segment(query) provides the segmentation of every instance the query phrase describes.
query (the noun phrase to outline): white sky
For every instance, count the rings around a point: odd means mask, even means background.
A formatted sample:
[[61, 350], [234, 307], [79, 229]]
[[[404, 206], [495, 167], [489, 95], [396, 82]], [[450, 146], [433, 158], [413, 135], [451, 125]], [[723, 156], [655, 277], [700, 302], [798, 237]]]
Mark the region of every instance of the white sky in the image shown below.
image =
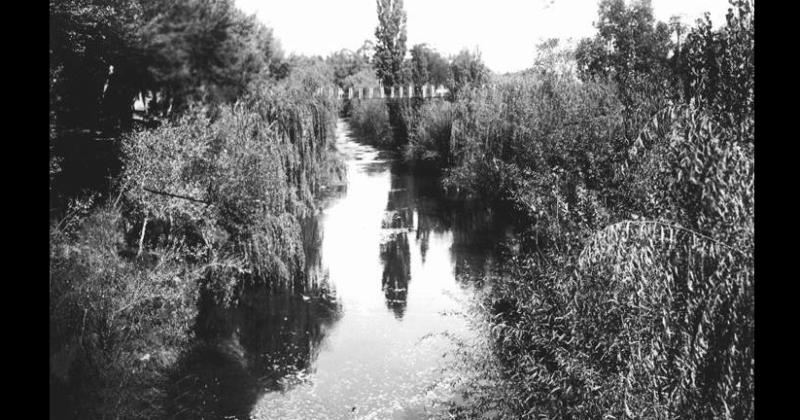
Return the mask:
[[[454, 54], [465, 48], [480, 50], [485, 63], [496, 72], [518, 71], [530, 67], [533, 61], [536, 44], [547, 38], [576, 39], [591, 35], [596, 31], [592, 25], [597, 18], [597, 0], [404, 0], [404, 7], [407, 13], [407, 49], [418, 43], [426, 43], [445, 55]], [[374, 41], [374, 31], [377, 24], [376, 0], [236, 0], [236, 4], [246, 13], [255, 13], [267, 26], [271, 27], [287, 53], [324, 56], [344, 48], [355, 50], [367, 39]], [[720, 25], [729, 6], [727, 0], [652, 0], [655, 18], [665, 22], [673, 15], [682, 15], [684, 22], [691, 25], [706, 11], [710, 12], [714, 26]]]

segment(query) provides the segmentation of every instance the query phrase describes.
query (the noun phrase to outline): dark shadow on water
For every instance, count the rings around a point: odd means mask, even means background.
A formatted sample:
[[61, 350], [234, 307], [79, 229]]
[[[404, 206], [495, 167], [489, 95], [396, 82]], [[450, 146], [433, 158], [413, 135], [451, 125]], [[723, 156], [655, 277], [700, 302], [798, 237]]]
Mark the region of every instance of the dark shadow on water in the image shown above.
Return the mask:
[[496, 259], [502, 243], [515, 235], [511, 218], [502, 212], [495, 210], [488, 203], [449, 196], [440, 188], [439, 179], [434, 174], [414, 172], [395, 161], [391, 166], [391, 182], [382, 224], [387, 239], [380, 245], [380, 256], [383, 267], [381, 283], [387, 306], [398, 319], [402, 319], [406, 307], [408, 288], [411, 280], [410, 265], [410, 246], [418, 245], [424, 265], [432, 234], [452, 233], [453, 242], [449, 252], [458, 278], [481, 277], [491, 266]]
[[405, 232], [392, 234], [387, 242], [381, 245], [380, 255], [383, 263], [382, 286], [386, 300], [386, 305], [394, 314], [397, 319], [402, 319], [406, 309], [407, 301], [408, 286], [410, 278], [410, 254], [408, 238]]
[[[389, 230], [406, 230], [413, 232], [414, 238], [419, 247], [423, 265], [430, 245], [431, 234], [444, 234], [451, 231], [453, 238], [450, 254], [455, 266], [455, 273], [459, 278], [467, 274], [473, 277], [481, 277], [497, 259], [504, 242], [515, 238], [517, 233], [514, 227], [515, 223], [510, 211], [496, 210], [501, 207], [496, 204], [462, 198], [446, 194], [441, 187], [439, 178], [435, 174], [415, 172], [400, 163], [394, 163], [392, 167], [391, 189], [388, 195], [386, 211], [382, 227]], [[414, 220], [415, 212], [417, 218], [415, 227]]]
[[391, 166], [391, 161], [384, 161], [378, 160], [380, 161], [373, 161], [366, 163], [364, 163], [361, 167], [364, 172], [370, 175], [373, 175], [383, 173]]
[[245, 285], [237, 302], [228, 306], [218, 303], [208, 292], [202, 292], [198, 304], [199, 311], [194, 328], [197, 343], [178, 360], [177, 368], [171, 378], [167, 399], [169, 418], [184, 419], [219, 419], [226, 418], [247, 419], [258, 399], [267, 392], [285, 390], [303, 381], [305, 374], [313, 371], [313, 365], [328, 330], [338, 319], [341, 309], [328, 285], [327, 274], [321, 267], [319, 222], [316, 218], [303, 221], [303, 232], [306, 248], [306, 282], [294, 291], [270, 290], [261, 284]]
[[312, 298], [300, 295], [269, 292], [263, 286], [245, 290], [239, 303], [231, 307], [223, 307], [205, 294], [200, 298], [200, 311], [195, 328], [198, 344], [182, 357], [172, 378], [168, 399], [170, 418], [192, 419], [199, 418], [247, 418], [260, 396], [267, 392], [287, 389], [301, 381], [303, 374], [311, 370], [326, 332], [337, 319], [339, 306], [329, 297], [321, 296]]
[[380, 245], [380, 254], [383, 267], [382, 284], [387, 306], [394, 314], [397, 319], [402, 319], [407, 305], [407, 296], [410, 277], [410, 250], [407, 232], [413, 229], [414, 221], [415, 198], [414, 184], [410, 182], [404, 177], [399, 177], [392, 173], [391, 178], [390, 190], [388, 194], [387, 204], [382, 223], [382, 228], [388, 232], [388, 239]]

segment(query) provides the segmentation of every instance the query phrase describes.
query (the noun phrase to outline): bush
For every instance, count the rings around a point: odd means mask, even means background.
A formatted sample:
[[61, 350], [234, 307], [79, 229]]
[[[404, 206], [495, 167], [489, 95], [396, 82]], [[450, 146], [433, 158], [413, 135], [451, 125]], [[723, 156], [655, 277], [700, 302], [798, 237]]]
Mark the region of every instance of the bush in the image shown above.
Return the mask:
[[338, 109], [336, 103], [316, 93], [327, 86], [324, 73], [311, 67], [294, 73], [279, 84], [253, 84], [253, 94], [231, 106], [209, 109], [196, 107], [177, 120], [156, 129], [131, 133], [122, 140], [124, 168], [117, 197], [105, 206], [95, 207], [92, 202], [75, 202], [68, 219], [51, 227], [50, 303], [51, 383], [54, 412], [79, 418], [163, 418], [168, 379], [179, 354], [185, 350], [192, 336], [188, 329], [195, 317], [198, 295], [201, 288], [223, 303], [234, 302], [247, 281], [260, 282], [270, 290], [305, 291], [306, 285], [300, 219], [314, 210], [317, 198], [328, 182], [344, 176], [344, 166], [335, 153], [332, 134]]
[[[592, 230], [562, 221], [556, 227], [541, 232], [536, 226], [533, 235], [556, 237], [553, 245], [509, 261], [491, 281], [492, 289], [487, 302], [493, 310], [497, 353], [504, 363], [506, 380], [511, 382], [512, 395], [501, 397], [508, 415], [591, 418], [606, 416], [648, 418], [752, 418], [753, 414], [753, 218], [753, 160], [749, 142], [736, 142], [734, 133], [717, 126], [701, 110], [689, 109], [674, 110], [667, 129], [658, 134], [648, 127], [652, 147], [631, 153], [647, 163], [632, 178], [648, 175], [646, 198], [652, 200], [648, 212]], [[485, 401], [497, 401], [501, 395], [484, 395]], [[574, 212], [561, 217], [575, 218]]]
[[610, 177], [608, 171], [622, 142], [621, 106], [616, 98], [613, 86], [599, 83], [581, 83], [572, 79], [555, 76], [550, 77], [518, 76], [499, 80], [493, 89], [474, 89], [463, 92], [455, 108], [450, 155], [452, 164], [448, 169], [444, 184], [470, 192], [506, 200], [525, 201], [525, 196], [530, 195], [531, 182], [540, 180], [544, 183], [538, 187], [546, 191], [552, 190], [554, 177], [562, 176], [558, 184], [564, 185], [568, 196], [573, 196], [581, 181], [596, 189]]
[[452, 103], [444, 101], [430, 101], [423, 104], [417, 112], [418, 116], [407, 125], [411, 126], [408, 143], [404, 148], [404, 159], [409, 162], [428, 167], [439, 168], [448, 166], [450, 162], [450, 140], [454, 114]]
[[54, 226], [50, 233], [50, 377], [52, 414], [59, 418], [105, 418], [113, 415], [125, 418], [149, 418], [162, 417], [166, 372], [190, 337], [189, 328], [196, 314], [197, 285], [200, 273], [196, 267], [185, 262], [180, 248], [157, 248], [150, 253], [147, 259], [131, 260], [121, 257], [125, 250], [123, 221], [120, 212], [114, 208], [102, 207], [86, 218], [73, 222], [74, 231]]
[[[482, 283], [491, 285], [485, 303], [490, 310], [494, 350], [502, 365], [502, 383], [492, 387], [466, 385], [465, 391], [476, 394], [473, 405], [452, 408], [453, 414], [495, 413], [499, 418], [752, 418], [754, 406], [754, 315], [753, 311], [754, 177], [752, 91], [747, 72], [750, 54], [747, 9], [739, 3], [740, 18], [728, 17], [729, 27], [705, 38], [715, 41], [693, 53], [700, 57], [724, 56], [720, 62], [692, 64], [699, 88], [685, 105], [674, 105], [665, 97], [653, 97], [649, 91], [630, 96], [646, 79], [621, 87], [601, 82], [579, 82], [552, 76], [501, 79], [495, 89], [464, 90], [457, 101], [451, 139], [451, 164], [446, 173], [445, 184], [482, 196], [513, 202], [529, 221], [518, 255], [513, 255]], [[620, 100], [619, 88], [623, 89], [627, 104]]]
[[204, 249], [202, 257], [208, 264], [208, 287], [217, 289], [226, 299], [231, 297], [235, 287], [242, 279], [259, 279], [274, 287], [294, 288], [302, 276], [304, 259], [298, 219], [314, 209], [314, 200], [328, 180], [343, 173], [342, 167], [332, 159], [334, 118], [337, 112], [333, 101], [312, 95], [324, 84], [318, 75], [309, 72], [292, 75], [285, 84], [259, 86], [254, 95], [233, 106], [221, 108], [213, 121], [200, 109], [171, 125], [127, 137], [124, 149], [126, 164], [124, 176], [127, 198], [144, 220], [144, 231], [148, 220], [160, 220], [168, 223], [170, 233]]
[[353, 99], [351, 102], [351, 113], [350, 124], [357, 136], [367, 143], [383, 147], [393, 147], [394, 143], [393, 133], [389, 118], [389, 110], [387, 105], [384, 101], [378, 100], [365, 100]]

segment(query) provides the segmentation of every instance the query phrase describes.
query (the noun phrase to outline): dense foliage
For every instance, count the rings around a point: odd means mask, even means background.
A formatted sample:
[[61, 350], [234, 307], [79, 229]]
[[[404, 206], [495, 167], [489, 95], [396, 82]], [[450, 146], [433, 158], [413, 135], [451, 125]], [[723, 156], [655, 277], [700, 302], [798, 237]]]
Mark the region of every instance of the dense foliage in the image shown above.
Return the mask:
[[266, 73], [248, 83], [250, 92], [232, 104], [219, 106], [210, 101], [194, 106], [156, 128], [125, 133], [121, 146], [122, 174], [114, 181], [115, 189], [106, 201], [71, 200], [66, 218], [51, 225], [50, 302], [50, 379], [53, 413], [56, 418], [164, 418], [169, 378], [178, 358], [193, 339], [192, 330], [200, 290], [225, 305], [236, 300], [244, 286], [256, 284], [270, 291], [306, 292], [305, 259], [300, 220], [315, 210], [316, 201], [331, 180], [341, 179], [344, 169], [333, 147], [333, 129], [340, 105], [319, 92], [333, 87], [329, 69], [320, 62], [310, 62], [277, 83]]
[[638, 74], [655, 74], [659, 75], [668, 69], [668, 53], [671, 48], [670, 32], [667, 24], [655, 21], [650, 0], [638, 0], [628, 4], [623, 0], [604, 0], [599, 3], [599, 19], [596, 23], [598, 34], [593, 38], [582, 39], [576, 51], [576, 56], [581, 72], [584, 76], [600, 76], [609, 77], [618, 82], [623, 82]]
[[129, 127], [134, 96], [140, 92], [154, 92], [151, 107], [165, 113], [185, 109], [191, 101], [218, 102], [233, 102], [255, 77], [275, 67], [282, 58], [282, 52], [270, 29], [234, 7], [232, 0], [182, 0], [178, 1], [146, 0], [109, 1], [101, 0], [52, 0], [50, 4], [50, 39], [51, 109], [55, 112], [58, 126], [64, 128], [112, 129]]
[[[464, 416], [493, 413], [498, 417], [549, 418], [752, 418], [754, 391], [753, 234], [754, 177], [753, 132], [752, 4], [736, 1], [723, 28], [712, 32], [707, 20], [691, 30], [680, 52], [685, 68], [678, 76], [688, 83], [660, 96], [653, 90], [631, 97], [633, 82], [667, 87], [657, 69], [633, 65], [621, 46], [606, 60], [611, 84], [598, 77], [582, 81], [546, 74], [502, 81], [493, 90], [466, 91], [457, 103], [450, 146], [451, 166], [445, 184], [513, 203], [530, 220], [529, 232], [521, 237], [520, 249], [487, 283], [495, 352], [501, 359], [495, 387], [468, 387], [473, 403], [453, 409]], [[647, 16], [640, 3], [619, 11], [604, 3], [600, 15]], [[623, 22], [611, 26], [626, 43], [646, 32]], [[635, 72], [641, 74], [627, 79], [618, 75]]]
[[244, 276], [268, 277], [269, 283], [292, 287], [294, 280], [301, 278], [303, 263], [298, 218], [305, 214], [331, 172], [338, 169], [331, 160], [331, 126], [336, 116], [334, 104], [325, 97], [312, 98], [315, 81], [302, 80], [306, 75], [292, 74], [287, 84], [262, 87], [262, 91], [223, 111], [213, 123], [202, 115], [191, 115], [173, 124], [131, 136], [125, 145], [126, 167], [123, 177], [130, 203], [146, 218], [170, 221], [171, 228], [187, 237], [198, 236], [219, 273], [213, 277], [236, 283]]
[[436, 51], [432, 49], [425, 44], [417, 44], [412, 47], [410, 51], [411, 57], [410, 61], [411, 73], [411, 80], [417, 89], [417, 94], [421, 93], [421, 86], [425, 84], [431, 84], [436, 86], [449, 84], [450, 76], [450, 65], [448, 60]]
[[152, 257], [136, 261], [126, 249], [124, 234], [127, 221], [116, 207], [103, 207], [87, 215], [74, 214], [61, 225], [50, 227], [50, 418], [106, 418], [113, 414], [121, 418], [156, 418], [164, 415], [160, 411], [167, 382], [167, 372], [191, 337], [187, 333], [195, 317], [198, 282], [203, 267], [187, 261], [185, 246], [158, 246], [152, 249]]
[[448, 101], [430, 101], [425, 103], [416, 111], [411, 110], [411, 116], [406, 118], [409, 122], [410, 129], [408, 136], [408, 142], [403, 149], [405, 161], [429, 169], [435, 169], [447, 167], [451, 164], [450, 153], [450, 141], [454, 116], [454, 106]]
[[451, 59], [450, 68], [450, 79], [448, 85], [451, 94], [453, 98], [457, 98], [460, 91], [471, 86], [483, 86], [489, 81], [490, 71], [483, 62], [479, 51], [471, 52], [465, 49]]
[[213, 106], [232, 103], [247, 91], [249, 85], [258, 79], [284, 77], [287, 73], [280, 46], [269, 28], [234, 7], [234, 0], [123, 0], [51, 0], [49, 56], [50, 95], [51, 207], [54, 217], [63, 217], [68, 200], [108, 192], [108, 179], [118, 177], [121, 164], [117, 141], [121, 135], [144, 126], [152, 127], [165, 120], [178, 118], [196, 102]]
[[354, 75], [371, 70], [374, 78], [374, 69], [372, 65], [370, 51], [375, 49], [370, 41], [367, 41], [355, 52], [345, 49], [332, 53], [326, 58], [326, 62], [333, 70], [334, 83], [345, 90], [348, 87], [345, 80]]
[[350, 119], [350, 124], [353, 130], [354, 134], [363, 139], [368, 139], [370, 143], [385, 147], [390, 147], [394, 144], [392, 128], [389, 116], [389, 108], [384, 101], [366, 100], [361, 100], [355, 99], [350, 102], [352, 109]]
[[[451, 100], [462, 91], [488, 85], [492, 74], [484, 64], [478, 52], [473, 53], [465, 49], [448, 61], [423, 44], [414, 46], [411, 52], [411, 59], [405, 61], [401, 71], [401, 79], [414, 83], [414, 88], [417, 98], [393, 100], [378, 104], [367, 101], [349, 101], [345, 108], [346, 114], [352, 117], [350, 123], [356, 133], [365, 141], [378, 145], [404, 150], [409, 162], [415, 162], [429, 168], [441, 167], [440, 162], [435, 161], [448, 155], [451, 105], [442, 103], [430, 104], [420, 98], [422, 86], [427, 83], [437, 86], [446, 86], [449, 92], [448, 96]], [[359, 83], [369, 85], [371, 74], [358, 73], [353, 77], [346, 79], [346, 82], [356, 87]], [[436, 140], [431, 139], [430, 135], [437, 136]], [[435, 149], [425, 150], [429, 146]]]

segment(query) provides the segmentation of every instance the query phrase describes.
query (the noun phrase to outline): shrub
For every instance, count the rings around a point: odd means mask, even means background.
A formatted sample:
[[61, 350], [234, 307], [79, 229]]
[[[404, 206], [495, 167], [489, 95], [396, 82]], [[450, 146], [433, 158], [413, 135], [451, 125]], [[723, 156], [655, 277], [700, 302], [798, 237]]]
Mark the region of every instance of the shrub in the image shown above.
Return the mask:
[[365, 100], [353, 99], [351, 102], [351, 113], [350, 124], [356, 135], [368, 143], [384, 147], [390, 147], [394, 145], [393, 133], [389, 118], [389, 110], [387, 105], [384, 101], [376, 100]]
[[[445, 185], [457, 186], [470, 192], [511, 200], [513, 195], [530, 187], [524, 182], [537, 178], [525, 174], [548, 174], [560, 171], [571, 178], [562, 180], [575, 190], [579, 180], [596, 188], [601, 181], [609, 178], [608, 169], [616, 156], [613, 151], [621, 147], [621, 108], [612, 86], [598, 83], [581, 83], [572, 79], [555, 76], [521, 76], [499, 80], [493, 89], [477, 89], [463, 92], [456, 105], [450, 154], [452, 164], [445, 179]], [[549, 190], [553, 184], [549, 181], [544, 187]]]
[[260, 279], [272, 286], [293, 288], [301, 276], [304, 259], [298, 219], [314, 208], [314, 200], [329, 178], [342, 174], [342, 168], [331, 157], [333, 124], [336, 111], [334, 103], [313, 93], [324, 84], [314, 72], [292, 74], [284, 84], [258, 86], [254, 95], [233, 106], [221, 108], [213, 121], [201, 109], [170, 125], [151, 131], [136, 133], [127, 139], [124, 146], [126, 196], [144, 220], [143, 232], [149, 219], [168, 221], [170, 232], [204, 248], [203, 258], [208, 262], [208, 287], [215, 288], [227, 299], [232, 296], [234, 286], [244, 279]]
[[[341, 87], [346, 94], [351, 88], [355, 99], [351, 100], [345, 101], [344, 111], [344, 115], [352, 116], [353, 114], [354, 106], [358, 105], [360, 95], [367, 95], [367, 88], [373, 88], [380, 85], [375, 73], [375, 70], [370, 67], [361, 70], [344, 78], [342, 81]], [[375, 96], [380, 95], [376, 88], [371, 94]]]
[[51, 227], [50, 303], [51, 385], [54, 412], [80, 418], [105, 418], [113, 415], [128, 418], [165, 418], [165, 389], [179, 352], [184, 351], [192, 336], [187, 328], [195, 318], [198, 290], [203, 288], [224, 304], [234, 301], [247, 281], [259, 281], [271, 290], [303, 291], [306, 287], [300, 219], [314, 210], [317, 197], [329, 181], [343, 176], [344, 167], [334, 151], [332, 131], [338, 111], [336, 103], [316, 93], [326, 85], [324, 74], [312, 67], [295, 73], [277, 85], [253, 84], [253, 94], [231, 106], [209, 109], [197, 107], [176, 120], [153, 130], [136, 132], [124, 137], [122, 146], [124, 166], [118, 198], [90, 212], [93, 202], [75, 202], [67, 219]]
[[190, 337], [189, 328], [196, 313], [197, 282], [200, 274], [196, 267], [185, 263], [180, 247], [154, 249], [150, 255], [151, 263], [141, 260], [129, 260], [119, 256], [124, 250], [124, 227], [120, 212], [114, 208], [102, 207], [89, 216], [68, 225], [75, 226], [74, 230], [52, 226], [50, 234], [50, 381], [53, 414], [57, 417], [104, 418], [114, 415], [126, 418], [151, 418], [163, 416], [162, 396], [167, 370]]
[[[467, 385], [465, 391], [479, 393], [474, 406], [454, 408], [453, 413], [468, 414], [487, 409], [501, 417], [530, 418], [752, 418], [754, 405], [753, 221], [754, 179], [752, 88], [740, 78], [748, 76], [748, 19], [729, 15], [729, 28], [707, 38], [715, 41], [699, 55], [726, 57], [720, 62], [695, 64], [698, 87], [708, 87], [713, 75], [727, 74], [708, 90], [699, 89], [686, 105], [674, 105], [665, 97], [653, 97], [654, 88], [632, 96], [645, 80], [631, 81], [621, 102], [616, 86], [600, 82], [579, 83], [556, 77], [502, 79], [495, 89], [464, 90], [457, 101], [451, 141], [451, 164], [444, 182], [472, 193], [512, 201], [530, 222], [518, 255], [511, 257], [482, 283], [491, 285], [484, 304], [489, 308], [495, 352], [501, 362], [502, 384], [490, 388]], [[720, 64], [732, 68], [719, 72], [714, 68]], [[727, 46], [716, 38], [736, 40]]]
[[[575, 191], [574, 205], [559, 185], [569, 171], [578, 172], [581, 167], [568, 167], [551, 174], [525, 176], [537, 187], [516, 199], [538, 212], [527, 236], [532, 244], [521, 256], [510, 259], [488, 282], [492, 288], [486, 301], [494, 316], [492, 329], [498, 353], [511, 396], [502, 396], [483, 390], [481, 404], [502, 402], [499, 409], [509, 416], [575, 418], [616, 417], [659, 418], [753, 418], [753, 344], [754, 330], [753, 297], [753, 139], [739, 139], [739, 128], [720, 126], [713, 115], [692, 107], [675, 107], [656, 115], [622, 161], [615, 166], [612, 180], [629, 199], [605, 204], [607, 196], [584, 185]], [[551, 182], [550, 192], [540, 188]]]
[[409, 125], [411, 127], [408, 142], [404, 149], [404, 157], [406, 161], [430, 167], [439, 168], [448, 166], [450, 159], [450, 143], [453, 118], [453, 107], [450, 102], [440, 101], [429, 101], [422, 105]]

